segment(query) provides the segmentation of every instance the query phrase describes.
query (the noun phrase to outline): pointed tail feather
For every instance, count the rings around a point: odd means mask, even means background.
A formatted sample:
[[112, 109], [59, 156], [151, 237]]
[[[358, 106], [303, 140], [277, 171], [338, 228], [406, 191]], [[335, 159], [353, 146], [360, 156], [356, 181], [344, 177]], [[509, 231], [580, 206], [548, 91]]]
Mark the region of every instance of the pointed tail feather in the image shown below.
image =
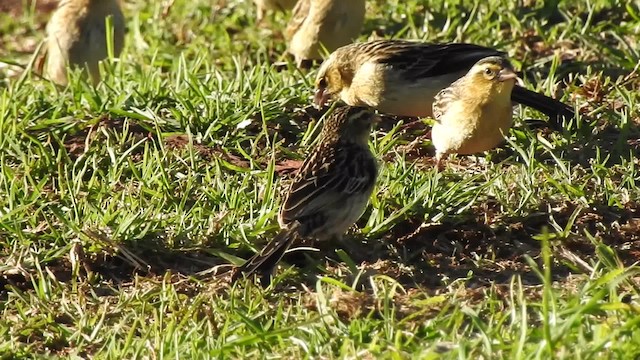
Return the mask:
[[297, 237], [298, 223], [288, 229], [283, 230], [258, 253], [252, 257], [236, 270], [231, 281], [236, 281], [241, 275], [247, 277], [253, 274], [257, 274], [261, 276], [262, 280], [262, 286], [266, 285], [266, 279], [269, 279], [273, 270]]
[[512, 92], [511, 99], [516, 102], [535, 109], [550, 117], [549, 121], [551, 126], [554, 130], [562, 130], [562, 125], [563, 119], [570, 120], [575, 117], [575, 113], [572, 107], [557, 100], [540, 93], [526, 89], [526, 88], [516, 85]]

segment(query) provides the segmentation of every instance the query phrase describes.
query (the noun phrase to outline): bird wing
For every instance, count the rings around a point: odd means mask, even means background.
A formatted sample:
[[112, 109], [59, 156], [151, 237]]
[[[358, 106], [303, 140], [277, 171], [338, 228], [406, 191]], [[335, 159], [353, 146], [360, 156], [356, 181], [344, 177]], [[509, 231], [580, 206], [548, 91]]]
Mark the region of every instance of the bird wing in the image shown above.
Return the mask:
[[433, 44], [418, 42], [398, 40], [380, 40], [368, 43], [369, 51], [379, 63], [385, 64], [399, 70], [404, 71], [405, 77], [409, 79], [425, 78], [468, 70], [480, 59], [490, 56], [506, 56], [504, 52], [478, 45], [465, 43]]
[[375, 182], [377, 170], [375, 161], [366, 150], [354, 144], [344, 144], [344, 146], [335, 146], [335, 144], [322, 145], [306, 160], [293, 183], [281, 211], [281, 216], [288, 225], [260, 251], [235, 270], [232, 280], [236, 280], [241, 276], [247, 277], [253, 274], [261, 275], [263, 287], [268, 285], [269, 276], [275, 267], [298, 236], [305, 236], [314, 227], [323, 226], [327, 218], [327, 212], [343, 204], [346, 198], [358, 193], [366, 193], [372, 189]]
[[374, 185], [377, 173], [376, 163], [367, 150], [361, 148], [356, 144], [343, 144], [345, 146], [323, 145], [306, 160], [291, 187], [281, 210], [281, 217], [285, 223], [311, 217], [323, 217], [326, 210], [343, 203], [345, 199], [354, 194], [369, 191]]
[[460, 98], [460, 94], [458, 93], [457, 89], [466, 88], [460, 84], [465, 78], [460, 78], [453, 83], [449, 86], [445, 88], [440, 91], [435, 95], [434, 100], [432, 104], [432, 110], [433, 116], [438, 122], [442, 116], [447, 110], [450, 105]]

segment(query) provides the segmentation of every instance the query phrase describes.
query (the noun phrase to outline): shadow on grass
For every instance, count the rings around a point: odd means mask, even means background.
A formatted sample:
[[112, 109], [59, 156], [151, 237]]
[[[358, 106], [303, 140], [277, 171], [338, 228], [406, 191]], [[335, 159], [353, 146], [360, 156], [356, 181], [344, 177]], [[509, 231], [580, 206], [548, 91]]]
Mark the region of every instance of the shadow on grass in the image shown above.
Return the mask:
[[[541, 244], [535, 238], [547, 226], [553, 235], [553, 222], [563, 228], [572, 220], [571, 231], [564, 237], [557, 237], [551, 241], [554, 259], [552, 274], [554, 281], [562, 282], [572, 274], [589, 273], [597, 263], [596, 244], [586, 236], [587, 232], [616, 251], [623, 265], [628, 266], [640, 260], [640, 203], [631, 203], [623, 209], [599, 204], [579, 210], [575, 204], [564, 203], [542, 208], [526, 218], [509, 218], [499, 217], [499, 211], [490, 205], [477, 209], [457, 220], [426, 226], [410, 219], [396, 225], [391, 232], [379, 239], [363, 239], [357, 236], [345, 236], [345, 242], [322, 243], [316, 244], [319, 252], [291, 252], [284, 257], [284, 263], [299, 266], [300, 275], [296, 280], [301, 281], [311, 288], [317, 280], [317, 275], [342, 276], [350, 271], [336, 254], [336, 249], [343, 249], [348, 255], [367, 275], [380, 274], [391, 277], [407, 288], [418, 287], [435, 290], [441, 288], [458, 279], [466, 279], [467, 286], [472, 288], [493, 285], [508, 285], [514, 275], [519, 275], [525, 285], [541, 285], [541, 280], [526, 260], [528, 256], [541, 268], [543, 263], [540, 258]], [[570, 219], [577, 210], [579, 215], [574, 220]]]
[[[320, 251], [311, 253], [294, 252], [286, 255], [284, 262], [301, 265], [303, 284], [313, 285], [322, 270], [318, 270], [319, 262], [329, 259], [325, 272], [334, 276], [343, 262], [335, 253], [336, 248], [343, 248], [355, 263], [363, 266], [368, 274], [386, 274], [408, 287], [418, 286], [433, 289], [440, 288], [457, 279], [467, 278], [469, 286], [485, 286], [489, 284], [508, 284], [513, 275], [520, 275], [524, 283], [530, 285], [540, 284], [540, 280], [524, 258], [530, 255], [537, 263], [541, 246], [535, 238], [544, 226], [550, 227], [550, 216], [563, 228], [576, 210], [576, 204], [556, 204], [543, 208], [526, 218], [501, 218], [499, 205], [488, 202], [468, 213], [449, 219], [442, 224], [427, 226], [409, 219], [395, 226], [390, 233], [379, 239], [363, 239], [356, 236], [351, 243], [319, 243]], [[600, 204], [582, 210], [571, 227], [572, 231], [566, 238], [555, 240], [553, 247], [576, 256], [582, 263], [558, 258], [553, 269], [555, 280], [561, 280], [571, 273], [586, 271], [581, 266], [595, 262], [595, 246], [584, 234], [585, 230], [616, 250], [622, 261], [628, 265], [640, 260], [640, 233], [640, 217], [637, 203], [630, 203], [623, 209]], [[169, 248], [160, 235], [137, 241], [135, 247], [118, 250], [94, 254], [80, 258], [84, 276], [90, 273], [98, 274], [101, 279], [117, 285], [131, 282], [137, 276], [161, 276], [168, 272], [188, 277], [227, 262], [202, 249], [180, 250]], [[629, 122], [623, 130], [604, 122], [598, 136], [579, 135], [581, 140], [572, 143], [571, 147], [580, 146], [579, 150], [566, 148], [567, 159], [587, 166], [598, 150], [619, 148], [622, 155], [631, 149], [636, 156], [640, 156], [637, 125]], [[147, 138], [156, 143], [161, 138], [147, 127], [132, 122], [125, 124], [124, 120], [104, 118], [94, 126], [102, 126], [118, 134], [127, 133], [135, 140]], [[34, 288], [33, 273], [18, 273], [0, 275], [0, 297], [6, 297], [7, 288], [30, 289]], [[62, 145], [74, 158], [87, 150], [83, 146], [97, 140], [88, 137], [99, 132], [84, 129], [63, 140]], [[48, 274], [64, 283], [73, 277], [71, 263], [67, 255], [44, 265]], [[217, 155], [240, 167], [250, 166], [242, 158], [202, 144], [193, 144], [193, 149], [206, 160]], [[291, 116], [270, 122], [269, 129], [283, 139], [290, 136], [289, 143], [295, 143], [297, 126], [291, 127]], [[191, 142], [185, 134], [163, 138], [165, 146], [172, 151], [185, 151]], [[303, 127], [313, 118], [318, 119], [324, 112], [302, 109], [295, 120]], [[404, 119], [407, 132], [428, 131], [424, 123]], [[380, 126], [390, 129], [400, 118], [389, 118]], [[258, 128], [247, 128], [247, 134], [263, 130]], [[246, 251], [237, 255], [247, 258], [253, 254]], [[295, 169], [297, 164], [292, 164], [288, 170]]]
[[[487, 286], [508, 285], [514, 275], [519, 275], [525, 285], [541, 285], [541, 281], [524, 257], [529, 257], [541, 267], [540, 244], [534, 237], [540, 234], [543, 227], [553, 228], [552, 221], [563, 228], [572, 220], [571, 231], [565, 237], [552, 240], [554, 263], [552, 271], [554, 281], [561, 282], [572, 274], [586, 273], [597, 263], [596, 246], [584, 233], [589, 233], [616, 251], [623, 265], [628, 266], [640, 260], [640, 203], [630, 203], [624, 209], [598, 204], [586, 209], [578, 209], [575, 204], [566, 203], [549, 206], [525, 218], [502, 218], [496, 204], [489, 203], [457, 218], [440, 224], [425, 226], [411, 219], [398, 224], [385, 236], [375, 239], [367, 239], [349, 234], [345, 236], [346, 242], [317, 242], [318, 252], [296, 251], [286, 254], [282, 264], [298, 266], [298, 275], [286, 279], [285, 283], [297, 288], [301, 283], [312, 289], [319, 275], [351, 279], [356, 276], [336, 253], [336, 249], [343, 249], [366, 277], [376, 274], [389, 276], [407, 288], [419, 287], [427, 290], [436, 291], [459, 279], [466, 279], [467, 288], [483, 288]], [[121, 245], [114, 251], [76, 257], [80, 263], [80, 277], [86, 278], [88, 274], [98, 275], [100, 280], [116, 287], [132, 283], [136, 277], [165, 277], [168, 272], [181, 279], [195, 277], [207, 281], [200, 273], [218, 265], [225, 265], [226, 261], [203, 249], [169, 249], [159, 236], [137, 241], [135, 247], [125, 248]], [[44, 271], [38, 272], [6, 274], [0, 277], [0, 298], [5, 298], [11, 287], [28, 291], [34, 288], [39, 276], [50, 276], [61, 282], [69, 282], [73, 276], [71, 258], [67, 256], [42, 265]], [[234, 255], [247, 258], [253, 254], [244, 251]], [[112, 295], [113, 287], [104, 288], [107, 295]], [[578, 216], [570, 220], [577, 210]], [[361, 280], [361, 286], [368, 286]]]
[[[136, 246], [126, 246], [122, 244], [117, 244], [101, 234], [92, 233], [92, 237], [96, 238], [93, 244], [88, 241], [81, 246], [72, 246], [69, 255], [63, 256], [48, 262], [43, 262], [35, 266], [27, 266], [19, 264], [10, 270], [5, 269], [0, 275], [0, 299], [6, 299], [7, 292], [13, 288], [24, 291], [35, 289], [41, 280], [45, 280], [65, 283], [72, 281], [76, 273], [79, 280], [93, 279], [90, 283], [99, 284], [109, 284], [108, 287], [96, 286], [96, 289], [103, 289], [106, 295], [114, 295], [114, 287], [124, 286], [133, 282], [136, 277], [163, 277], [168, 273], [176, 274], [182, 277], [195, 275], [216, 265], [224, 264], [224, 260], [200, 249], [192, 250], [174, 249], [170, 248], [158, 237], [137, 241]], [[97, 243], [103, 246], [110, 245], [110, 249], [88, 254], [83, 250], [93, 247]]]

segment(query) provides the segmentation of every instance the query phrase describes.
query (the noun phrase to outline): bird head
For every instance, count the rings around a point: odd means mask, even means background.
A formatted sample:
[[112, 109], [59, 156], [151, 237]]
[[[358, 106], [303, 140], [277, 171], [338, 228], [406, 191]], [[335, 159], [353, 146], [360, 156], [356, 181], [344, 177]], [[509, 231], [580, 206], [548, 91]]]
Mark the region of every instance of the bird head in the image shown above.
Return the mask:
[[327, 139], [331, 137], [336, 141], [355, 142], [366, 146], [370, 134], [374, 123], [379, 120], [379, 116], [371, 109], [364, 107], [340, 106], [335, 109], [325, 120], [323, 131], [323, 138]]
[[339, 95], [342, 90], [349, 87], [353, 78], [353, 67], [351, 63], [352, 59], [348, 55], [348, 49], [346, 46], [336, 50], [323, 62], [318, 71], [315, 82], [315, 86], [314, 103], [316, 107], [321, 107], [329, 100]]
[[498, 56], [492, 56], [481, 59], [473, 66], [468, 75], [473, 85], [475, 91], [479, 91], [484, 90], [493, 93], [510, 95], [518, 77], [510, 63], [505, 58]]

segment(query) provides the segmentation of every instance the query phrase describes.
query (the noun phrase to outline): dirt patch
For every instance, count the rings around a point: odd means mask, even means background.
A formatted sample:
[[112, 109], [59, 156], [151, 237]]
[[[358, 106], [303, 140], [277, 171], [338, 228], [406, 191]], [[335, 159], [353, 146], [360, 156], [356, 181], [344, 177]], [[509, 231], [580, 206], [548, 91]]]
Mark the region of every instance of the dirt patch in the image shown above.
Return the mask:
[[[352, 284], [359, 278], [358, 289], [365, 290], [368, 286], [365, 279], [375, 275], [385, 275], [397, 281], [406, 288], [418, 288], [436, 291], [459, 279], [464, 279], [467, 289], [482, 289], [488, 286], [508, 286], [514, 274], [520, 276], [524, 285], [537, 287], [542, 281], [526, 259], [531, 259], [538, 267], [542, 267], [540, 235], [544, 226], [552, 230], [551, 216], [562, 229], [572, 220], [571, 231], [563, 238], [554, 237], [550, 241], [552, 252], [552, 279], [560, 283], [574, 274], [589, 273], [593, 270], [590, 265], [596, 262], [602, 246], [614, 249], [621, 265], [629, 266], [640, 260], [640, 205], [633, 203], [622, 209], [604, 206], [581, 209], [575, 204], [567, 203], [541, 206], [540, 211], [524, 218], [511, 218], [500, 215], [499, 205], [490, 203], [472, 209], [471, 213], [458, 220], [454, 219], [438, 224], [426, 224], [410, 219], [397, 225], [381, 239], [365, 239], [353, 234], [346, 234], [343, 242], [318, 242], [314, 244], [317, 252], [294, 251], [285, 255], [283, 263], [298, 266], [297, 274], [284, 280], [287, 286], [297, 287], [301, 283], [311, 287], [317, 280], [318, 268], [324, 268], [328, 275]], [[336, 249], [343, 249], [358, 268], [355, 273], [336, 253]]]
[[[628, 266], [640, 260], [640, 216], [638, 203], [631, 203], [621, 209], [603, 205], [581, 210], [574, 204], [567, 203], [541, 208], [539, 212], [525, 218], [504, 218], [490, 205], [473, 209], [475, 217], [454, 223], [446, 223], [427, 226], [410, 222], [397, 227], [386, 238], [388, 242], [396, 241], [401, 253], [416, 254], [407, 258], [405, 264], [423, 269], [429, 273], [439, 273], [440, 277], [454, 279], [466, 276], [470, 271], [474, 273], [474, 282], [504, 283], [517, 273], [523, 276], [523, 280], [535, 285], [540, 281], [531, 271], [524, 256], [538, 259], [540, 252], [540, 241], [536, 239], [544, 226], [552, 227], [549, 221], [550, 215], [562, 227], [569, 223], [575, 212], [579, 211], [567, 238], [552, 240], [556, 261], [553, 272], [558, 280], [571, 273], [570, 268], [563, 265], [562, 261], [582, 260], [585, 264], [595, 259], [597, 245], [585, 233], [590, 234], [604, 245], [615, 249], [622, 263]], [[437, 285], [425, 278], [426, 283]], [[577, 257], [572, 260], [566, 254]], [[573, 265], [582, 266], [581, 262]]]
[[[84, 121], [78, 121], [78, 130], [65, 137], [62, 144], [71, 158], [76, 159], [90, 149], [92, 143], [96, 143], [101, 144], [106, 131], [123, 136], [129, 137], [132, 142], [136, 142], [146, 138], [151, 140], [155, 138], [155, 132], [132, 119], [117, 118], [113, 118], [108, 115], [104, 115], [92, 124], [88, 124]], [[142, 148], [133, 152], [132, 156], [140, 155]], [[56, 142], [51, 143], [56, 144]]]
[[[212, 147], [194, 143], [192, 148], [204, 159], [210, 161], [215, 158], [221, 159], [234, 167], [245, 169], [251, 169], [251, 163], [240, 155], [220, 146]], [[303, 162], [302, 160], [289, 159], [280, 154], [275, 164], [274, 170], [277, 175], [284, 175], [296, 172]], [[174, 151], [183, 151], [189, 147], [190, 141], [188, 135], [173, 135], [164, 139], [165, 146]], [[264, 169], [268, 167], [269, 163], [265, 157], [257, 163]]]
[[221, 150], [203, 145], [191, 140], [188, 135], [172, 135], [164, 138], [164, 143], [167, 148], [176, 151], [181, 151], [188, 148], [191, 143], [194, 151], [200, 155], [204, 160], [211, 160], [216, 155], [225, 155], [225, 160], [229, 161], [235, 165], [241, 167], [248, 167], [249, 162], [241, 159], [237, 156], [229, 155]]

